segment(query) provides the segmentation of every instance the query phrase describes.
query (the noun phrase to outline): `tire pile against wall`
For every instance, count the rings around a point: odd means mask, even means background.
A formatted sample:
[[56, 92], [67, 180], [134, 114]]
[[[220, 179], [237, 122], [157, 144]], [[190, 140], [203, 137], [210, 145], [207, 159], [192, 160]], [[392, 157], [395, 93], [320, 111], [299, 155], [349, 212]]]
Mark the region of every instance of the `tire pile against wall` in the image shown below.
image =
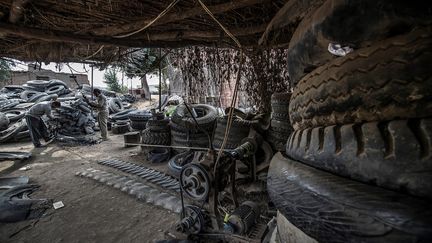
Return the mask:
[[[292, 79], [296, 83], [289, 104], [289, 118], [294, 129], [286, 144], [286, 158], [281, 155], [275, 156], [270, 167], [268, 188], [271, 199], [281, 213], [297, 227], [320, 242], [429, 242], [432, 238], [431, 204], [432, 186], [432, 119], [432, 71], [429, 66], [432, 59], [432, 27], [424, 22], [423, 15], [406, 17], [403, 13], [408, 13], [412, 6], [401, 7], [399, 2], [387, 4], [385, 8], [377, 8], [381, 1], [332, 1], [328, 0], [311, 16], [304, 19], [294, 35], [289, 52], [290, 67], [293, 71]], [[353, 52], [341, 57], [330, 56], [326, 48], [317, 48], [323, 40], [332, 38], [338, 36], [331, 41], [341, 41], [342, 46], [354, 42], [346, 41], [353, 38], [357, 41]], [[374, 10], [365, 12], [371, 18], [355, 22], [356, 36], [350, 35], [343, 28], [352, 28], [353, 19], [359, 18], [356, 13], [352, 19], [347, 13], [341, 14], [340, 10], [349, 7], [357, 10], [367, 6]], [[388, 33], [388, 18], [398, 20], [392, 23], [404, 22], [404, 28], [395, 25], [392, 33]], [[374, 18], [376, 23], [370, 32], [367, 22]], [[340, 25], [334, 26], [336, 19]]]
[[[53, 115], [58, 121], [46, 121], [48, 126], [56, 130], [57, 134], [68, 136], [78, 136], [82, 135], [93, 134], [96, 128], [95, 116], [90, 107], [82, 99], [82, 95], [91, 96], [91, 86], [85, 85], [79, 90], [74, 91], [70, 90], [64, 82], [60, 80], [52, 80], [48, 81], [42, 80], [31, 80], [23, 85], [7, 85], [0, 90], [0, 143], [29, 140], [30, 137], [24, 117], [27, 111], [35, 104], [46, 101], [57, 100], [61, 102], [62, 106], [58, 109], [53, 111]], [[130, 106], [129, 101], [135, 101], [130, 95], [123, 95], [117, 98], [115, 93], [101, 89], [103, 93], [116, 100], [116, 102], [110, 102], [117, 106], [115, 111], [120, 111], [118, 107]]]
[[292, 127], [290, 123], [289, 110], [289, 105], [291, 94], [289, 93], [274, 93], [271, 97], [271, 104], [272, 108], [271, 119], [271, 124], [269, 129], [267, 132], [267, 140], [272, 147], [276, 151], [284, 151], [286, 142], [289, 136], [293, 131]]

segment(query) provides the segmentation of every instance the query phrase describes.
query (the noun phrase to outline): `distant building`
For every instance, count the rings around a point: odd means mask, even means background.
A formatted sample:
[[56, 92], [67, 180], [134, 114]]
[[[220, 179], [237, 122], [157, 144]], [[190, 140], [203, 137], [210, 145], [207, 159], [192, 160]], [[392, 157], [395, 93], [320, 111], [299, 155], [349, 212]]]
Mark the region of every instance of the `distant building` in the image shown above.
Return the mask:
[[57, 79], [62, 81], [66, 83], [69, 88], [76, 88], [80, 85], [85, 84], [89, 84], [88, 76], [85, 74], [75, 74], [59, 72], [55, 72], [51, 70], [42, 69], [36, 68], [34, 64], [28, 64], [28, 71], [11, 71], [11, 77], [10, 84], [17, 85], [21, 85], [25, 83], [30, 80], [46, 80]]

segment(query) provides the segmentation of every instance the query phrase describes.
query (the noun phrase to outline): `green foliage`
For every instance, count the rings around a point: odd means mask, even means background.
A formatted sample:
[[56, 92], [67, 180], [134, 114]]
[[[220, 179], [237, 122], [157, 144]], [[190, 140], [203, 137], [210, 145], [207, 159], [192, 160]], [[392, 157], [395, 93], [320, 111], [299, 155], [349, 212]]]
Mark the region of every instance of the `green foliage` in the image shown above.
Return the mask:
[[8, 61], [1, 59], [0, 60], [0, 87], [6, 84], [10, 80], [11, 76], [11, 65]]
[[167, 61], [162, 52], [162, 59], [159, 58], [160, 52], [159, 54], [159, 49], [145, 48], [134, 52], [129, 55], [127, 64], [125, 64], [122, 68], [125, 72], [127, 77], [131, 78], [136, 77], [141, 77], [148, 74], [157, 74], [159, 69], [159, 62], [161, 65], [163, 71], [167, 65]]
[[125, 86], [122, 86], [117, 76], [117, 69], [115, 68], [109, 68], [104, 74], [104, 81], [107, 85], [109, 90], [116, 92], [122, 93], [126, 93], [128, 90], [129, 89]]

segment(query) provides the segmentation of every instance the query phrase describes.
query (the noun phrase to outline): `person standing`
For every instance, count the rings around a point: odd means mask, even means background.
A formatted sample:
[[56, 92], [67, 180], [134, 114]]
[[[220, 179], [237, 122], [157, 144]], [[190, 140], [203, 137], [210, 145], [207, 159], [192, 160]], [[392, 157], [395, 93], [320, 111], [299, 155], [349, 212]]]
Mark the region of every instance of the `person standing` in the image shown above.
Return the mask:
[[108, 117], [109, 115], [107, 101], [106, 97], [103, 95], [100, 89], [94, 88], [93, 93], [96, 97], [96, 101], [89, 101], [87, 97], [85, 96], [84, 95], [84, 100], [92, 107], [96, 109], [98, 111], [98, 115], [97, 118], [101, 134], [102, 140], [108, 140], [107, 123]]
[[56, 109], [61, 107], [61, 103], [57, 101], [48, 101], [46, 102], [41, 102], [31, 107], [30, 110], [26, 113], [25, 117], [28, 129], [30, 133], [31, 140], [35, 147], [41, 147], [40, 139], [43, 138], [47, 144], [54, 140], [54, 136], [50, 135], [45, 123], [42, 119], [42, 116], [46, 115], [50, 119], [54, 119], [51, 113], [52, 109]]

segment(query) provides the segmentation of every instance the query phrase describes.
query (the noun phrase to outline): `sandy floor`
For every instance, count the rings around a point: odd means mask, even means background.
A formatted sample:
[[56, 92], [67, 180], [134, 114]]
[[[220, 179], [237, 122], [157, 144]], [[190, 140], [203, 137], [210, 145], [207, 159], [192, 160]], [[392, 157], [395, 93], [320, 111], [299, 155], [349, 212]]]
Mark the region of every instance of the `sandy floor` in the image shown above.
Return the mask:
[[[33, 220], [7, 224], [0, 224], [0, 242], [152, 242], [158, 239], [166, 239], [166, 231], [172, 229], [179, 216], [164, 209], [141, 202], [120, 191], [89, 179], [75, 176], [76, 172], [90, 167], [102, 169], [108, 171], [121, 172], [96, 164], [98, 160], [105, 158], [117, 158], [127, 161], [148, 165], [138, 147], [126, 148], [122, 146], [123, 136], [112, 136], [111, 140], [94, 146], [74, 147], [63, 147], [53, 144], [48, 147], [34, 149], [30, 143], [4, 144], [0, 145], [0, 151], [12, 150], [17, 151], [29, 151], [33, 152], [33, 158], [28, 161], [16, 163], [13, 167], [0, 172], [0, 176], [18, 176], [25, 175], [30, 177], [30, 182], [41, 185], [40, 189], [31, 196], [35, 198], [48, 198], [54, 201], [62, 201], [66, 207], [57, 210], [49, 209], [44, 217], [39, 220]], [[165, 171], [166, 163], [155, 167]], [[29, 170], [23, 171], [18, 168], [29, 166]]]

